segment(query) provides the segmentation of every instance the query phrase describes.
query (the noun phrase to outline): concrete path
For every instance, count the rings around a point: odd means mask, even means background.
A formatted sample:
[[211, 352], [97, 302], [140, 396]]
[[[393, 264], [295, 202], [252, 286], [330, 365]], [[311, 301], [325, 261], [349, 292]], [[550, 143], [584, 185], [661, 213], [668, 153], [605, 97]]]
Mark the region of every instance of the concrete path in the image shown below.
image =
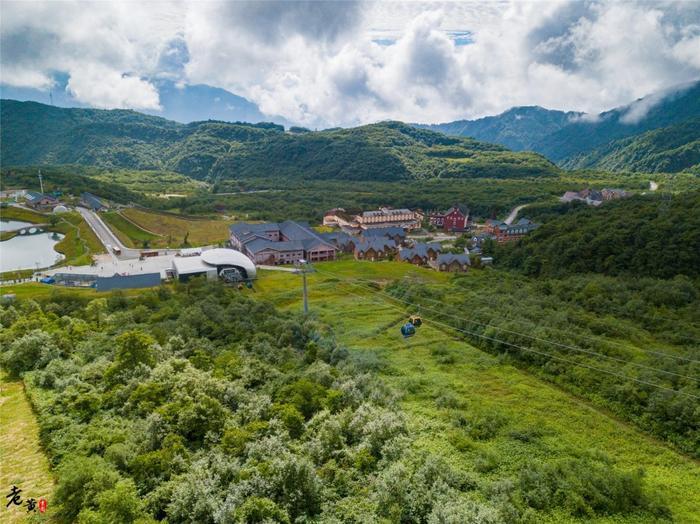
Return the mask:
[[288, 266], [266, 265], [256, 265], [257, 269], [287, 272], [295, 273], [299, 270], [292, 266]]

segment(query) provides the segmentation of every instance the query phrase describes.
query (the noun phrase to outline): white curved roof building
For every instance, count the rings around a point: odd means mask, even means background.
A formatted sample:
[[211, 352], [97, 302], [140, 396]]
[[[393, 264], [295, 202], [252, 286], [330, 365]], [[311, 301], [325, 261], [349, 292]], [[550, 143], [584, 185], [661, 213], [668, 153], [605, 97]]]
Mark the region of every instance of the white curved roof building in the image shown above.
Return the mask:
[[208, 279], [215, 279], [225, 270], [231, 268], [238, 270], [244, 279], [252, 279], [256, 278], [256, 268], [252, 260], [242, 253], [233, 249], [223, 248], [217, 248], [205, 251], [199, 256], [174, 257], [173, 261], [173, 268], [176, 278], [183, 281], [193, 276], [202, 275], [206, 275]]

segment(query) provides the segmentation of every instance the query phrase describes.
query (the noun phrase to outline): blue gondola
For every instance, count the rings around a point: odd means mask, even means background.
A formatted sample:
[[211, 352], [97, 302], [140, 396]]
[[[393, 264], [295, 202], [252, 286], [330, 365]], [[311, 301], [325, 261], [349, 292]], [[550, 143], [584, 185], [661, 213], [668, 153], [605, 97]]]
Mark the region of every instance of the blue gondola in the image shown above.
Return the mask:
[[414, 336], [416, 332], [415, 326], [410, 322], [405, 323], [401, 328], [401, 333], [405, 339]]

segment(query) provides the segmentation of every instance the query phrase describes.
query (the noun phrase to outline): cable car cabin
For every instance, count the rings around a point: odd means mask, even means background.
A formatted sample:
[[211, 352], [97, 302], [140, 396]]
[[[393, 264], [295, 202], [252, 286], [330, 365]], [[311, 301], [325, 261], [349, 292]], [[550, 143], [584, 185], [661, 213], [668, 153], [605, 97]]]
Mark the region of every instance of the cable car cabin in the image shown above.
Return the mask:
[[416, 315], [412, 315], [409, 319], [409, 321], [415, 328], [419, 328], [422, 324], [422, 319], [420, 316]]
[[404, 338], [408, 338], [416, 334], [416, 330], [415, 326], [410, 322], [405, 323], [401, 328], [401, 334], [402, 334]]

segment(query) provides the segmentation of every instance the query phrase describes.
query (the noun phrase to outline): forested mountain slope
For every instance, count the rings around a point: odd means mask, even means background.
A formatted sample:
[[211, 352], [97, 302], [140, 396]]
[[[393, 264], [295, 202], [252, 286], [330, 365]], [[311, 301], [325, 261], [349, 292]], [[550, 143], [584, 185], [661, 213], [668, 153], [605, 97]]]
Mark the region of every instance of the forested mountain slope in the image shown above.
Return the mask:
[[626, 106], [602, 113], [593, 121], [582, 120], [572, 123], [545, 137], [535, 144], [533, 149], [554, 161], [559, 162], [604, 145], [614, 140], [679, 123], [694, 117], [700, 117], [700, 82], [666, 94], [651, 95]]
[[637, 196], [630, 198], [606, 203], [598, 208], [581, 205], [571, 205], [563, 215], [544, 224], [533, 233], [512, 246], [504, 246], [500, 251], [498, 257], [504, 266], [518, 268], [532, 275], [555, 276], [584, 273], [623, 274], [639, 277], [671, 278], [677, 275], [700, 276], [700, 192], [695, 191], [672, 196], [660, 195]]
[[355, 128], [297, 134], [285, 133], [282, 127], [272, 124], [245, 124], [208, 121], [186, 125], [130, 111], [117, 110], [65, 109], [35, 103], [4, 100], [2, 104], [2, 165], [76, 164], [137, 169], [170, 170], [200, 179], [280, 176], [316, 179], [371, 180], [398, 180], [440, 177], [518, 177], [547, 175], [557, 173], [557, 168], [541, 156], [531, 153], [514, 153], [500, 146], [478, 142], [471, 139], [451, 137], [396, 122], [387, 122]]
[[[538, 107], [516, 107], [496, 116], [432, 125], [417, 125], [422, 127], [452, 135], [469, 137], [506, 146], [514, 150], [533, 150], [567, 168], [590, 167], [628, 171], [638, 170], [655, 171], [681, 170], [690, 165], [697, 152], [697, 146], [693, 144], [697, 137], [697, 126], [691, 121], [700, 117], [700, 81], [662, 93], [655, 93], [627, 105], [585, 118], [582, 113], [549, 110]], [[661, 135], [640, 136], [647, 131], [670, 127]], [[668, 140], [673, 140], [676, 150], [665, 148]], [[655, 150], [647, 155], [640, 152], [649, 147]], [[635, 143], [634, 135], [639, 135], [640, 142]], [[688, 121], [688, 126], [675, 126]], [[616, 152], [631, 145], [629, 150]], [[608, 153], [615, 153], [608, 159]]]
[[561, 129], [582, 113], [568, 112], [547, 109], [537, 106], [524, 106], [512, 108], [496, 116], [490, 116], [474, 120], [462, 120], [446, 123], [428, 125], [420, 124], [416, 126], [455, 136], [466, 136], [482, 141], [501, 144], [515, 151], [532, 150], [535, 144], [548, 135]]
[[611, 142], [590, 152], [575, 156], [562, 162], [563, 167], [572, 169], [583, 168], [596, 168], [608, 171], [662, 172], [672, 173], [700, 167], [700, 118], [695, 118], [681, 123]]

